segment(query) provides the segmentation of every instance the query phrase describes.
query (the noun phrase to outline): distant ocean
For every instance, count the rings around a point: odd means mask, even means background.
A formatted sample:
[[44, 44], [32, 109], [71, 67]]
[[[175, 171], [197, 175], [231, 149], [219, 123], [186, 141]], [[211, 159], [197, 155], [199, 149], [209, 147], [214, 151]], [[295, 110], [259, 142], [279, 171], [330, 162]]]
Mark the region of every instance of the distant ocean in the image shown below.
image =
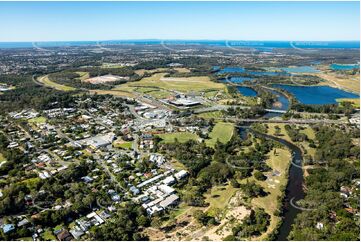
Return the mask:
[[94, 46], [98, 45], [102, 46], [121, 45], [162, 45], [169, 46], [173, 45], [184, 46], [200, 45], [213, 46], [226, 46], [232, 48], [257, 48], [261, 49], [284, 48], [296, 48], [302, 49], [313, 48], [319, 48], [323, 49], [328, 48], [360, 48], [360, 41], [254, 41], [232, 40], [160, 40], [112, 40], [110, 41], [70, 41], [48, 42], [0, 42], [0, 48], [4, 49], [15, 48], [43, 48], [60, 47], [73, 46], [71, 47], [80, 46]]

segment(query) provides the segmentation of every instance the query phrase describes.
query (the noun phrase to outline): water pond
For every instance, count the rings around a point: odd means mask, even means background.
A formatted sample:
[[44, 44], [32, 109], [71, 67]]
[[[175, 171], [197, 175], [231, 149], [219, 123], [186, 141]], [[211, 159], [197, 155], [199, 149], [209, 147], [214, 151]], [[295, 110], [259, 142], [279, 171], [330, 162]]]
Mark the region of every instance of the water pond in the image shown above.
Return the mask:
[[297, 86], [291, 85], [275, 84], [271, 86], [283, 89], [289, 92], [295, 96], [300, 103], [307, 104], [317, 104], [321, 105], [326, 104], [335, 104], [337, 103], [336, 99], [341, 98], [359, 98], [359, 95], [344, 91], [343, 90], [327, 86]]
[[242, 95], [250, 97], [254, 97], [257, 96], [257, 92], [251, 88], [247, 87], [239, 86], [237, 88]]

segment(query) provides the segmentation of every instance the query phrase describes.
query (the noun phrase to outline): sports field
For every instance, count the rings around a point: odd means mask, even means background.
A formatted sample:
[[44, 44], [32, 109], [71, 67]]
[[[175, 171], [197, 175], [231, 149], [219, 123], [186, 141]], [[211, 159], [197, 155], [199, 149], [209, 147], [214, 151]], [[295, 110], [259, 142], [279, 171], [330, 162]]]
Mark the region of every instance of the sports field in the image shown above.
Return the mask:
[[211, 147], [214, 147], [218, 139], [221, 143], [225, 143], [228, 142], [231, 138], [234, 132], [234, 125], [231, 123], [227, 123], [219, 122], [218, 124], [217, 122], [212, 131], [209, 135], [210, 139], [206, 140], [206, 144]]

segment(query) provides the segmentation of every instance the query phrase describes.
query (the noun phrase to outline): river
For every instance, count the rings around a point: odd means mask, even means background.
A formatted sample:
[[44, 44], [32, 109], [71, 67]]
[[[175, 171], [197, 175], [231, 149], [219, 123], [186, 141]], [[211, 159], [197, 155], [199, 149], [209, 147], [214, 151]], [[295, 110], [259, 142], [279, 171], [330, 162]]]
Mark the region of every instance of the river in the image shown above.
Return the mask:
[[[245, 138], [246, 134], [248, 130], [257, 136], [261, 136], [268, 139], [271, 139], [282, 144], [290, 149], [292, 153], [292, 159], [289, 170], [288, 182], [287, 184], [285, 198], [284, 202], [285, 204], [282, 223], [278, 231], [276, 238], [276, 240], [281, 241], [287, 240], [287, 238], [292, 228], [296, 216], [300, 211], [291, 205], [290, 201], [296, 202], [299, 200], [304, 198], [303, 185], [303, 169], [298, 166], [302, 166], [302, 162], [303, 158], [300, 148], [289, 142], [283, 139], [258, 132], [249, 128], [249, 126], [240, 128], [240, 134], [241, 138]], [[277, 94], [278, 102], [282, 102], [281, 110], [287, 110], [289, 106], [289, 101], [285, 101], [285, 97], [282, 93], [275, 91], [271, 91], [275, 94]], [[280, 116], [281, 114], [272, 113], [272, 116], [268, 113], [263, 117], [271, 117]], [[291, 164], [297, 164], [297, 166]]]

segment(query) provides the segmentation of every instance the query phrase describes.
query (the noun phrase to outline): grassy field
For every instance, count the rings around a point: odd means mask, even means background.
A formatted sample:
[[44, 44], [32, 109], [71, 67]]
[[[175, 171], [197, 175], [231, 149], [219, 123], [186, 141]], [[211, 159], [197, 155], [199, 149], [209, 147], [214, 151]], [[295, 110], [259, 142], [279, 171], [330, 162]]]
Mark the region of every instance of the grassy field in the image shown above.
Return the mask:
[[129, 142], [121, 140], [117, 140], [113, 142], [113, 146], [116, 148], [130, 149], [132, 146], [133, 142]]
[[180, 73], [188, 73], [191, 71], [189, 69], [182, 67], [178, 67], [180, 68], [174, 68], [172, 69]]
[[160, 72], [164, 72], [170, 69], [166, 68], [156, 68], [158, 69], [147, 70], [143, 69], [135, 70], [135, 73], [139, 75], [139, 76], [143, 76], [146, 73], [153, 73]]
[[199, 140], [199, 139], [198, 135], [188, 132], [177, 132], [173, 133], [170, 133], [157, 135], [164, 140], [160, 141], [163, 143], [171, 143], [175, 141], [177, 138], [180, 143], [184, 143], [189, 140]]
[[133, 89], [134, 91], [143, 93], [148, 94], [156, 98], [162, 99], [165, 98], [169, 97], [171, 94], [171, 92], [157, 88], [149, 87], [138, 87], [140, 88], [135, 88]]
[[64, 91], [73, 91], [77, 89], [72, 87], [71, 87], [60, 84], [54, 82], [49, 79], [48, 75], [46, 75], [41, 77], [40, 77], [36, 80], [41, 83], [42, 83], [46, 86], [53, 88], [57, 90]]
[[133, 98], [136, 96], [133, 93], [125, 91], [115, 90], [102, 90], [97, 89], [93, 90], [89, 90], [90, 93], [93, 94], [97, 93], [95, 94], [105, 95], [107, 94], [115, 96], [124, 97], [128, 98], [127, 97]]
[[38, 123], [39, 124], [46, 123], [47, 119], [44, 117], [37, 117], [35, 118], [29, 119], [28, 122], [31, 123], [36, 123], [34, 124]]
[[0, 153], [0, 162], [5, 161], [5, 160], [4, 156]]
[[88, 72], [74, 72], [76, 73], [80, 76], [76, 79], [82, 80], [80, 81], [83, 81], [89, 78], [90, 77]]
[[[267, 133], [271, 135], [275, 135], [275, 127], [278, 126], [281, 130], [281, 136], [279, 136], [279, 137], [297, 145], [302, 148], [304, 148], [302, 150], [309, 155], [311, 155], [313, 158], [316, 152], [316, 149], [314, 148], [309, 147], [309, 143], [307, 141], [301, 142], [292, 142], [291, 138], [289, 136], [284, 128], [285, 124], [268, 124], [268, 131]], [[308, 139], [312, 139], [313, 140], [315, 139], [315, 135], [313, 129], [309, 126], [304, 126], [305, 128], [304, 130], [300, 130], [300, 133], [303, 133], [307, 135]]]
[[353, 105], [353, 107], [358, 108], [360, 108], [360, 98], [340, 98], [335, 100], [339, 103], [344, 102], [351, 102]]
[[234, 132], [234, 124], [230, 123], [226, 123], [220, 122], [218, 124], [217, 122], [212, 131], [209, 135], [210, 139], [206, 140], [206, 144], [209, 146], [214, 147], [214, 146], [217, 141], [218, 140], [223, 143], [224, 143], [228, 142], [231, 138]]
[[210, 209], [224, 209], [228, 204], [228, 202], [233, 195], [234, 195], [237, 190], [237, 188], [235, 188], [230, 185], [225, 185], [227, 186], [215, 186], [211, 188], [210, 192], [209, 192], [205, 194], [206, 200], [209, 204]]
[[334, 87], [343, 89], [347, 91], [351, 91], [355, 93], [359, 93], [360, 91], [360, 76], [358, 75], [353, 76], [347, 75], [341, 75], [334, 72], [326, 71], [322, 72], [324, 73], [315, 73], [311, 74], [314, 75], [324, 79], [325, 81], [326, 82], [321, 82], [320, 85], [328, 85]]
[[[224, 143], [228, 142], [231, 138], [233, 134], [234, 130], [234, 125], [230, 123], [226, 123], [220, 122], [215, 125], [215, 126], [209, 136], [210, 138], [205, 141], [207, 145], [213, 147], [217, 141], [218, 140], [223, 143]], [[160, 143], [170, 143], [174, 142], [176, 138], [177, 138], [179, 142], [183, 143], [189, 140], [194, 140], [198, 141], [200, 139], [198, 135], [188, 132], [177, 132], [173, 133], [159, 134], [158, 136], [163, 139]]]
[[149, 77], [146, 77], [136, 82], [130, 82], [123, 84], [119, 85], [112, 90], [125, 90], [130, 91], [130, 88], [141, 87], [150, 87], [163, 89], [163, 91], [169, 90], [170, 91], [177, 91], [185, 93], [191, 92], [197, 92], [206, 91], [210, 89], [221, 90], [226, 91], [226, 87], [224, 84], [212, 82], [208, 76], [190, 77], [165, 77], [166, 73], [156, 73]]
[[[281, 218], [273, 215], [277, 209], [278, 205], [277, 197], [281, 195], [281, 187], [287, 185], [287, 173], [290, 163], [291, 157], [291, 153], [286, 149], [281, 149], [277, 148], [272, 150], [269, 154], [269, 157], [266, 162], [272, 169], [281, 172], [281, 175], [277, 177], [277, 176], [270, 178], [273, 180], [259, 181], [255, 181], [264, 188], [265, 191], [269, 193], [266, 197], [260, 197], [252, 199], [252, 205], [258, 207], [264, 208], [267, 213], [271, 215], [271, 219], [270, 224], [266, 232], [266, 233], [255, 239], [260, 240], [264, 240], [268, 234], [274, 230]], [[276, 153], [273, 152], [276, 150]]]
[[222, 118], [223, 116], [221, 111], [212, 111], [214, 112], [209, 112], [197, 114], [197, 116], [205, 119], [218, 118]]

